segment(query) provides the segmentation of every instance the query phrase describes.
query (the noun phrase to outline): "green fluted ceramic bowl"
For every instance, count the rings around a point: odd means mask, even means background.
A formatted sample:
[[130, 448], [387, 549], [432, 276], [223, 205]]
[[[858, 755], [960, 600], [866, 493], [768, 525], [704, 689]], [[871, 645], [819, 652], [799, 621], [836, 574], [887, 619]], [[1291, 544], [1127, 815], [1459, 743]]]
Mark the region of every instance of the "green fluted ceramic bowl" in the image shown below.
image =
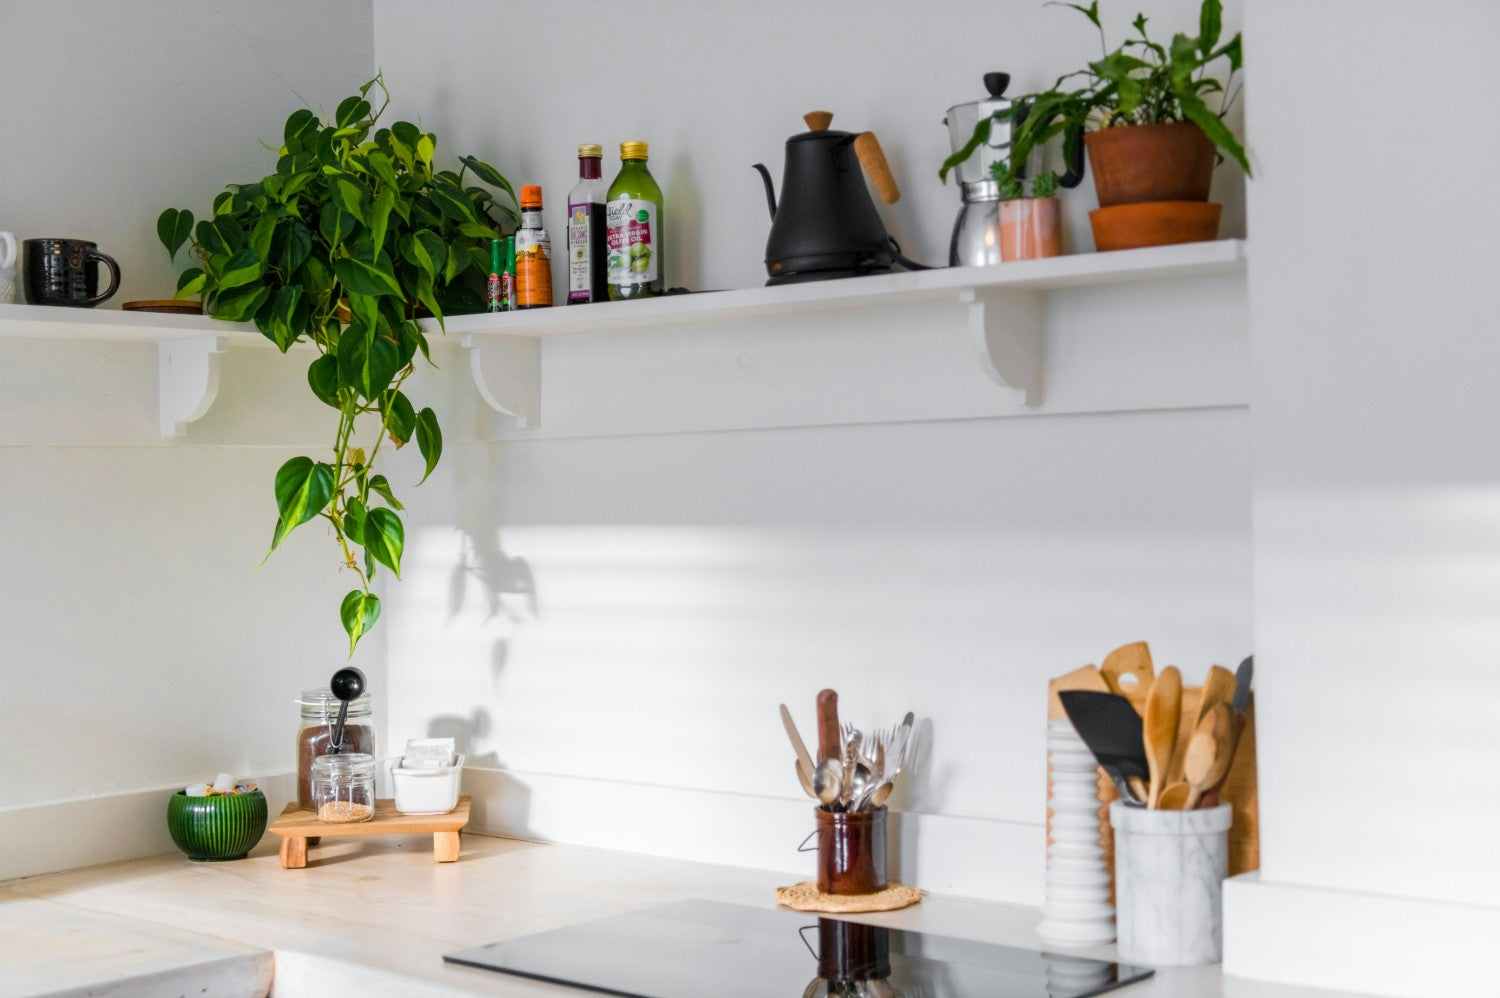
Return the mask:
[[191, 859], [197, 861], [220, 861], [244, 858], [263, 836], [268, 822], [267, 802], [263, 794], [258, 789], [248, 794], [227, 796], [189, 797], [179, 789], [170, 800], [167, 813], [169, 832], [174, 843]]

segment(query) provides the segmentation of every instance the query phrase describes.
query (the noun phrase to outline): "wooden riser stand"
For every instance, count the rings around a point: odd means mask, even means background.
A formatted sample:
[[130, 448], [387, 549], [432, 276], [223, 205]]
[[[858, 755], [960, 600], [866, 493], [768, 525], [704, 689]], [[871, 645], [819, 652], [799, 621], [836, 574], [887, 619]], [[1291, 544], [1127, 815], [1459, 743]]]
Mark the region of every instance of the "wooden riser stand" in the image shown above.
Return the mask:
[[408, 815], [396, 811], [393, 799], [376, 800], [374, 816], [368, 822], [332, 823], [321, 821], [314, 812], [302, 810], [296, 802], [291, 802], [267, 830], [281, 838], [280, 861], [284, 869], [300, 869], [308, 866], [308, 848], [324, 838], [401, 834], [432, 833], [434, 858], [438, 863], [455, 862], [460, 855], [460, 830], [469, 822], [470, 796], [461, 796], [453, 811], [434, 815]]

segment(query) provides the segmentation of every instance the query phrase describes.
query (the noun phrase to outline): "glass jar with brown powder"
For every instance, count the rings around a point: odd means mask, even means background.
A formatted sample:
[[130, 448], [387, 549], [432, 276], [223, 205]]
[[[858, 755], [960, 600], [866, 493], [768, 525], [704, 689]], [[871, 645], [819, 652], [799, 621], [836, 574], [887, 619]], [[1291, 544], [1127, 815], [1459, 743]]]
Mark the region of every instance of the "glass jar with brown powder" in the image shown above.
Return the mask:
[[300, 700], [301, 722], [297, 737], [298, 770], [297, 775], [298, 800], [300, 807], [306, 810], [316, 810], [313, 782], [313, 763], [320, 756], [339, 753], [354, 753], [375, 755], [375, 735], [372, 718], [372, 699], [367, 693], [349, 702], [342, 745], [336, 749], [332, 744], [332, 734], [341, 704], [328, 688], [303, 691]]

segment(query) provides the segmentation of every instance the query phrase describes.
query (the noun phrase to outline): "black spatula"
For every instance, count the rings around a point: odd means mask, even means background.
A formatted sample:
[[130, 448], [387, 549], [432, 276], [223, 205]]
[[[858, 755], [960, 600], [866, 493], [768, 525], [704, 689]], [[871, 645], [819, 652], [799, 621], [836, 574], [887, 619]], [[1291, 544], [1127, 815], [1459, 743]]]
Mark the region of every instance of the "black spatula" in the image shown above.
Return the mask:
[[1143, 807], [1144, 803], [1130, 785], [1133, 778], [1138, 781], [1149, 780], [1149, 773], [1142, 733], [1142, 719], [1126, 697], [1111, 693], [1081, 690], [1062, 691], [1058, 694], [1070, 721], [1101, 767], [1118, 788], [1121, 798], [1127, 805]]

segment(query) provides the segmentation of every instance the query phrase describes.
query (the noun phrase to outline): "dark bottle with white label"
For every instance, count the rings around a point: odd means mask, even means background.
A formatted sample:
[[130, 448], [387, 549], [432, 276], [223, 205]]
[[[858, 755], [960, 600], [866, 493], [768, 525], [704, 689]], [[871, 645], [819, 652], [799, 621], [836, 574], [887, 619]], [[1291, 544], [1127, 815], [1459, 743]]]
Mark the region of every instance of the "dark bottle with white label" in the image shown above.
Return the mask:
[[602, 146], [595, 144], [583, 144], [578, 147], [579, 181], [569, 193], [567, 209], [568, 285], [567, 305], [607, 301], [607, 256], [605, 206], [606, 187], [601, 174]]

